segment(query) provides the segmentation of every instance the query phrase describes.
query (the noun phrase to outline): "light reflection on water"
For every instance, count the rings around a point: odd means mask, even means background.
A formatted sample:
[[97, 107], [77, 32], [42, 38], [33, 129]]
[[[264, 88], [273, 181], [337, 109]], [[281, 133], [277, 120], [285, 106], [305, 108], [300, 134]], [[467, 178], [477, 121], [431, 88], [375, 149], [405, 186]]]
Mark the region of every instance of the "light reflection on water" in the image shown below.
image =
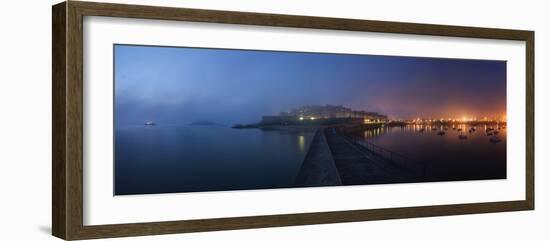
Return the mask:
[[292, 187], [301, 166], [314, 133], [313, 131], [292, 131], [249, 129], [235, 129], [224, 126], [164, 126], [160, 125], [154, 126], [135, 125], [118, 127], [115, 134], [115, 186], [116, 194], [135, 194], [210, 191], [279, 188]]
[[[129, 194], [257, 189], [292, 187], [313, 137], [315, 131], [293, 131], [246, 129], [236, 129], [220, 126], [137, 126], [118, 127], [115, 134], [115, 187], [117, 195]], [[428, 181], [491, 179], [506, 178], [506, 129], [498, 126], [478, 125], [476, 131], [469, 133], [470, 125], [448, 126], [444, 136], [437, 135], [438, 131], [445, 130], [445, 126], [419, 125], [408, 125], [400, 127], [383, 127], [365, 131], [361, 137], [369, 142], [408, 157], [412, 165], [425, 166]], [[495, 144], [488, 141], [491, 137], [486, 135], [487, 128], [494, 128], [500, 132], [496, 135], [502, 140]], [[468, 135], [466, 140], [459, 140], [458, 134]]]
[[299, 149], [301, 153], [305, 153], [305, 137], [302, 135], [298, 135], [298, 143]]
[[[412, 124], [398, 127], [382, 127], [365, 131], [363, 135], [365, 140], [376, 145], [408, 157], [410, 161], [420, 165], [426, 166], [428, 179], [433, 180], [461, 180], [506, 178], [506, 129], [504, 125], [477, 125], [459, 124], [446, 126], [442, 125], [418, 125]], [[491, 127], [499, 134], [488, 136], [486, 131]], [[499, 141], [497, 143], [491, 142], [491, 138], [497, 137]], [[464, 135], [467, 139], [460, 139], [458, 135]], [[444, 135], [437, 135], [441, 131], [445, 131]], [[473, 126], [476, 131], [469, 131]]]

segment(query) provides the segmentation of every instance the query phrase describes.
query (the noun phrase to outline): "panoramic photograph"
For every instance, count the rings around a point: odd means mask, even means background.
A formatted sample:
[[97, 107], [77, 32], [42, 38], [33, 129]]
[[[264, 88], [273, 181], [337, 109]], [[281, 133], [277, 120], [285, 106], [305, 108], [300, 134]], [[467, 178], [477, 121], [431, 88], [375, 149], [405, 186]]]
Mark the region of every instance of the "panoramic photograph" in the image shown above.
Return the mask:
[[506, 119], [506, 61], [348, 54], [130, 45], [114, 44], [114, 195], [149, 194], [315, 187], [506, 179], [507, 124]]

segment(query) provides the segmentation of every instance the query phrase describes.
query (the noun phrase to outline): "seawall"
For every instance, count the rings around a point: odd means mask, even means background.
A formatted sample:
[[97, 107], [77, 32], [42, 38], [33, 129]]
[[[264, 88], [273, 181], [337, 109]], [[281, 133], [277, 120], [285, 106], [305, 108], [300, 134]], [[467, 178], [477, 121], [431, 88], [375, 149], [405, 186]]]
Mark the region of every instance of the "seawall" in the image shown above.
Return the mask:
[[326, 139], [324, 128], [319, 128], [316, 132], [305, 157], [299, 172], [295, 181], [296, 186], [303, 187], [328, 186], [337, 186], [342, 184], [333, 156]]

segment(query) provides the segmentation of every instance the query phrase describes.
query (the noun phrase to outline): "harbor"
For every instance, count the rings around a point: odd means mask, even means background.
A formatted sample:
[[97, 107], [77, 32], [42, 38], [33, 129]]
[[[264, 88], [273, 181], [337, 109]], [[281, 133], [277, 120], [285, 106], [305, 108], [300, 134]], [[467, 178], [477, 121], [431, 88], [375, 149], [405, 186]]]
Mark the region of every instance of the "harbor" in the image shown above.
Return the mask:
[[243, 190], [361, 185], [383, 185], [409, 183], [507, 179], [507, 174], [507, 63], [500, 60], [454, 59], [408, 56], [386, 56], [338, 53], [278, 51], [264, 50], [115, 45], [114, 149], [115, 195]]
[[[318, 152], [329, 153], [324, 155], [322, 160], [305, 159], [295, 184], [299, 186], [326, 186], [326, 182], [314, 182], [310, 180], [326, 180], [319, 176], [319, 172], [326, 177], [339, 177], [339, 185], [381, 184], [466, 180], [476, 180], [502, 178], [506, 178], [506, 130], [504, 126], [482, 125], [478, 123], [474, 126], [460, 123], [455, 126], [435, 125], [402, 124], [380, 124], [368, 126], [352, 126], [348, 125], [324, 127], [319, 129], [320, 135], [314, 138], [312, 142], [325, 141], [324, 145], [318, 145], [326, 149], [310, 148], [307, 157], [319, 156]], [[334, 173], [327, 175], [326, 171], [331, 169]], [[303, 175], [312, 175], [307, 179]]]
[[[254, 175], [241, 176], [235, 172], [230, 175], [218, 171], [220, 180], [225, 179], [235, 187], [239, 186], [243, 189], [254, 188], [272, 188], [383, 184], [443, 181], [497, 179], [506, 178], [506, 123], [503, 119], [475, 118], [447, 119], [418, 118], [406, 120], [389, 118], [385, 115], [374, 112], [355, 110], [341, 106], [327, 105], [323, 106], [301, 106], [275, 116], [263, 116], [258, 123], [234, 125], [229, 127], [208, 121], [195, 121], [177, 129], [185, 130], [185, 140], [196, 138], [204, 144], [197, 148], [205, 152], [200, 154], [186, 155], [185, 159], [211, 160], [214, 165], [231, 155], [236, 166], [225, 166], [224, 170], [236, 170], [240, 168], [253, 168], [260, 172], [265, 172], [265, 168], [270, 166], [271, 178], [264, 178], [263, 182], [259, 182]], [[157, 134], [156, 129], [166, 131], [170, 128], [147, 119], [144, 124], [146, 132]], [[226, 149], [228, 145], [232, 147], [224, 151], [219, 149], [213, 153], [233, 153], [222, 157], [207, 154], [218, 148]], [[184, 183], [177, 183], [178, 191], [182, 188], [194, 190], [198, 187], [186, 187]], [[293, 155], [282, 156], [276, 151], [283, 149]], [[230, 138], [236, 145], [217, 141]], [[258, 160], [271, 160], [269, 165], [259, 163]], [[209, 165], [205, 165], [203, 172], [208, 173]], [[174, 158], [182, 158], [177, 150]], [[192, 130], [194, 134], [191, 138], [187, 132]], [[216, 190], [214, 185], [209, 184], [209, 188]], [[257, 136], [250, 140], [250, 135]]]
[[[356, 111], [340, 106], [305, 106], [282, 113], [278, 116], [264, 116], [261, 122], [246, 127], [266, 130], [298, 130], [302, 128], [317, 129], [295, 181], [296, 186], [324, 186], [401, 183], [505, 178], [506, 123], [504, 119], [474, 118], [446, 119], [419, 118], [407, 120], [396, 120], [375, 112]], [[485, 170], [486, 165], [492, 169]]]

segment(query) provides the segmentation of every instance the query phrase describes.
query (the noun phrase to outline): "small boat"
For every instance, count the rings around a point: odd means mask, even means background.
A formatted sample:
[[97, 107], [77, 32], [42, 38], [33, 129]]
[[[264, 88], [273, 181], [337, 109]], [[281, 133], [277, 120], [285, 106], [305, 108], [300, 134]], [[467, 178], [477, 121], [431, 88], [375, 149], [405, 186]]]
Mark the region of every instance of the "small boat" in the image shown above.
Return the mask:
[[472, 130], [467, 131], [471, 134], [472, 132]]
[[471, 132], [475, 132], [476, 130], [476, 128], [475, 127], [471, 127], [470, 130]]
[[436, 134], [441, 136], [445, 135], [445, 131], [440, 131]]
[[147, 121], [143, 124], [146, 125], [148, 125], [151, 126], [156, 124], [152, 121]]
[[500, 132], [496, 130], [492, 132], [494, 133], [492, 134], [496, 135]]
[[425, 129], [423, 128], [418, 130], [420, 131], [418, 132], [422, 132], [421, 133], [425, 131]]
[[458, 136], [460, 140], [466, 140], [468, 137], [465, 135], [461, 134]]
[[501, 141], [501, 139], [496, 136], [492, 136], [489, 140], [491, 143], [495, 144]]
[[487, 132], [486, 135], [488, 136], [492, 136], [494, 134], [491, 132]]
[[462, 131], [462, 129], [460, 128], [458, 128], [457, 131]]
[[489, 132], [494, 130], [494, 129], [490, 127], [486, 129], [486, 132]]
[[455, 130], [456, 130], [456, 127], [453, 126], [452, 129]]

